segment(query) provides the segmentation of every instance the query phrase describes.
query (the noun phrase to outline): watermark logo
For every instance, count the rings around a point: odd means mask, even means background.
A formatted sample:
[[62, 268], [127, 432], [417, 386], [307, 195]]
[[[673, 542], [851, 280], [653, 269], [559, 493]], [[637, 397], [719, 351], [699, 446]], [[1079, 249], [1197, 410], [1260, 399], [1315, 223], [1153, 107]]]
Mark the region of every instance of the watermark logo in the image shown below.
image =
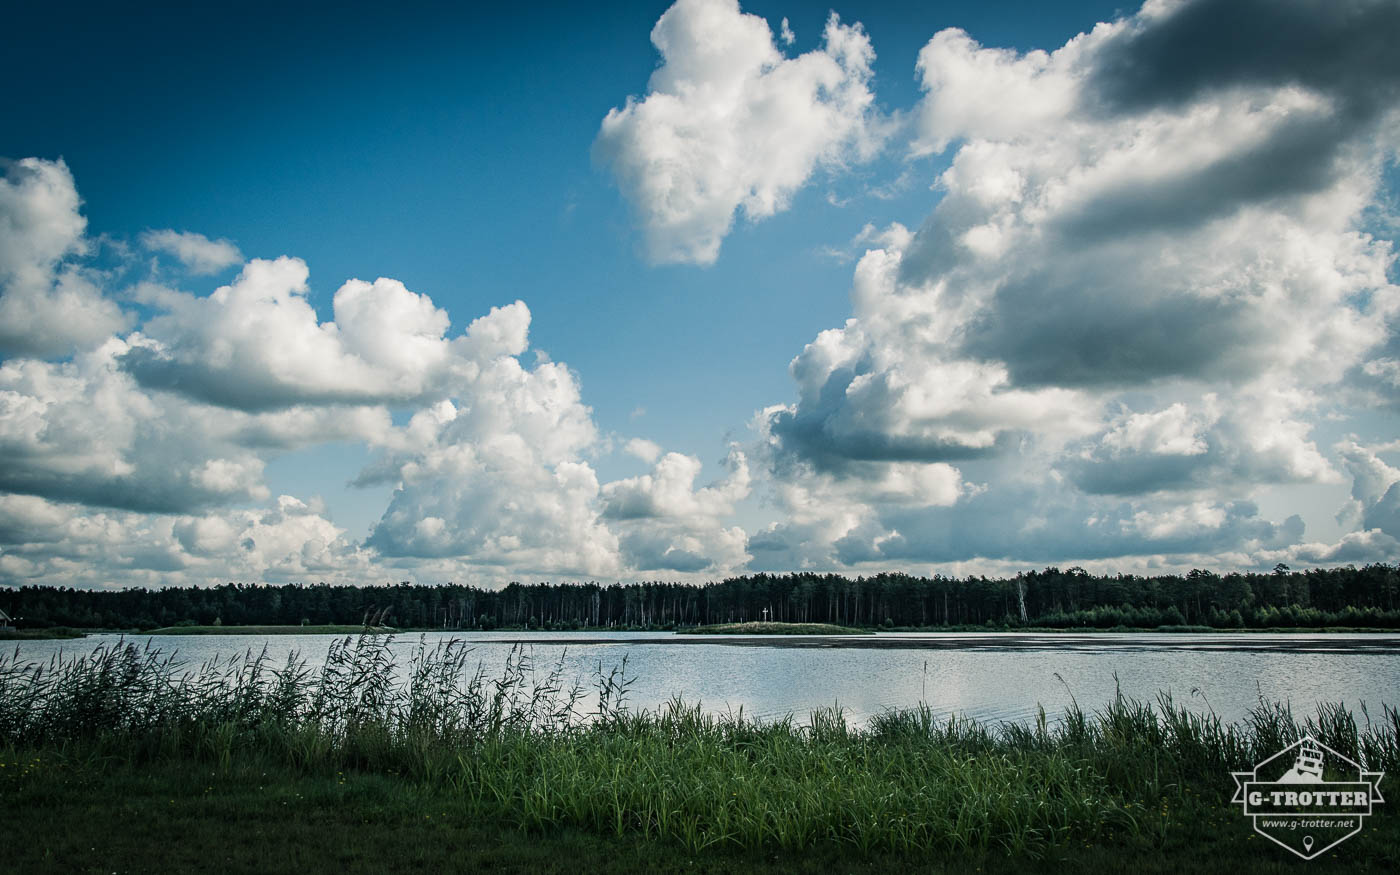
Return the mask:
[[1250, 772], [1232, 772], [1237, 788], [1232, 803], [1240, 804], [1257, 832], [1306, 860], [1313, 859], [1360, 832], [1365, 818], [1372, 813], [1372, 805], [1384, 802], [1378, 788], [1384, 772], [1367, 772], [1357, 763], [1308, 735], [1261, 762]]

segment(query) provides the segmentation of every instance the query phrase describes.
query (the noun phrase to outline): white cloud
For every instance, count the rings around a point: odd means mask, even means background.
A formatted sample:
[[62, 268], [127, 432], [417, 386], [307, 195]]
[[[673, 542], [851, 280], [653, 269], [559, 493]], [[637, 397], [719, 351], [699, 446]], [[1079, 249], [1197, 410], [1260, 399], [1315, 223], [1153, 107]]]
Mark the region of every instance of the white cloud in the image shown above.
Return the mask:
[[595, 472], [583, 456], [598, 441], [590, 410], [581, 403], [577, 381], [564, 365], [544, 361], [527, 370], [508, 351], [515, 347], [495, 346], [500, 355], [463, 379], [456, 387], [457, 404], [447, 400], [419, 412], [387, 440], [387, 454], [362, 477], [362, 482], [387, 481], [398, 484], [393, 498], [367, 543], [389, 557], [452, 558], [501, 569], [546, 573], [608, 576], [619, 572], [616, 538], [599, 519], [599, 486]]
[[[1201, 435], [1201, 431], [1218, 420], [1219, 412], [1213, 409], [1207, 413], [1208, 421], [1192, 418], [1186, 406], [1179, 402], [1162, 410], [1145, 413], [1132, 413], [1115, 422], [1099, 441], [1105, 449], [1112, 451], [1146, 452], [1159, 455], [1192, 456], [1205, 453], [1208, 447]], [[1214, 402], [1214, 396], [1207, 396], [1203, 401]]]
[[182, 402], [168, 404], [144, 394], [115, 363], [127, 346], [114, 338], [100, 348], [61, 365], [22, 359], [0, 365], [0, 444], [9, 463], [0, 474], [0, 489], [95, 505], [159, 511], [171, 511], [266, 497], [261, 478], [264, 461], [253, 452], [216, 438], [210, 420], [200, 418]]
[[[937, 462], [989, 455], [1015, 433], [1037, 428], [1045, 435], [1074, 436], [1092, 428], [1093, 403], [1079, 390], [1052, 386], [1018, 389], [1002, 363], [949, 355], [960, 328], [960, 303], [943, 284], [909, 288], [898, 279], [904, 254], [896, 249], [869, 249], [856, 267], [852, 298], [855, 315], [841, 328], [824, 331], [793, 360], [790, 368], [799, 390], [798, 404], [772, 410], [765, 428], [782, 446], [820, 468], [834, 470], [853, 462]], [[907, 235], [891, 234], [890, 242], [908, 242]]]
[[16, 162], [0, 162], [5, 177], [0, 178], [0, 353], [43, 357], [62, 356], [95, 346], [126, 325], [128, 321], [114, 301], [103, 298], [92, 272], [75, 266], [69, 259], [85, 254], [91, 246], [85, 237], [86, 220], [79, 212], [80, 202], [69, 168], [61, 161], [52, 162], [30, 157]]
[[193, 274], [202, 275], [215, 274], [241, 262], [243, 257], [238, 248], [227, 239], [213, 240], [196, 232], [182, 232], [167, 229], [146, 231], [141, 238], [142, 245], [150, 251], [167, 253], [175, 257]]
[[1039, 133], [1047, 124], [1059, 124], [1077, 100], [1076, 77], [1072, 60], [1077, 54], [1082, 37], [1051, 55], [1040, 49], [1021, 55], [1010, 49], [985, 49], [963, 30], [953, 28], [938, 32], [918, 54], [916, 69], [924, 90], [938, 97], [921, 104], [917, 118], [918, 129], [913, 148], [916, 155], [944, 151], [953, 139], [962, 138], [1002, 141]]
[[1077, 486], [1089, 493], [1127, 495], [1164, 491], [1223, 491], [1270, 483], [1340, 483], [1340, 475], [1309, 438], [1308, 414], [1316, 407], [1316, 399], [1307, 393], [1275, 390], [1262, 392], [1236, 391], [1227, 407], [1214, 392], [1187, 403], [1179, 401], [1161, 410], [1124, 413], [1108, 421], [1106, 430], [1088, 439], [1077, 454], [1065, 460], [1062, 466]]
[[[343, 283], [324, 322], [308, 299], [308, 267], [298, 259], [254, 260], [210, 296], [145, 283], [123, 289], [98, 270], [68, 167], [32, 158], [6, 166], [0, 194], [0, 518], [0, 582], [148, 585], [233, 579], [441, 579], [713, 577], [746, 568], [1013, 572], [1027, 563], [1082, 564], [1097, 571], [1381, 561], [1400, 558], [1400, 477], [1372, 408], [1397, 404], [1400, 309], [1392, 244], [1369, 219], [1400, 138], [1394, 4], [1277, 4], [1269, 0], [1153, 2], [1137, 15], [1098, 27], [1050, 53], [985, 49], [960, 30], [938, 33], [920, 53], [917, 72], [925, 94], [914, 116], [911, 155], [955, 150], [933, 184], [939, 199], [918, 230], [871, 221], [837, 256], [855, 260], [850, 320], [816, 336], [791, 362], [795, 398], [759, 412], [753, 446], [732, 448], [717, 479], [695, 458], [636, 437], [623, 446], [647, 471], [602, 484], [592, 462], [606, 452], [576, 374], [530, 346], [531, 311], [520, 301], [490, 310], [453, 337], [446, 310], [391, 278]], [[609, 113], [594, 145], [635, 210], [654, 261], [712, 262], [739, 209], [752, 221], [781, 212], [817, 172], [871, 157], [885, 129], [871, 95], [873, 49], [861, 29], [830, 19], [821, 50], [787, 58], [791, 35], [723, 0], [680, 0], [652, 31], [662, 59], [644, 95]], [[313, 498], [273, 497], [263, 473], [277, 454], [335, 439], [364, 443], [376, 454], [357, 482], [393, 485], [393, 496], [366, 543], [353, 543]], [[1255, 501], [1273, 485], [1336, 484], [1347, 471], [1353, 487], [1334, 543], [1305, 538], [1303, 518], [1265, 519]], [[229, 242], [155, 230], [144, 241], [197, 273], [225, 269], [242, 258]], [[755, 491], [776, 518], [751, 533], [732, 522]], [[157, 314], [128, 335], [123, 295]], [[1339, 420], [1367, 434], [1335, 443]], [[902, 179], [932, 164], [908, 161]]]
[[597, 137], [594, 154], [610, 167], [642, 226], [648, 257], [655, 262], [713, 263], [740, 207], [749, 220], [763, 219], [787, 208], [793, 196], [819, 167], [835, 167], [872, 156], [880, 140], [869, 84], [874, 53], [860, 25], [843, 25], [833, 12], [825, 28], [822, 48], [788, 59], [776, 46], [766, 20], [740, 11], [736, 0], [678, 0], [658, 21], [650, 37], [664, 61], [651, 77], [647, 96], [610, 110]]
[[155, 515], [113, 510], [94, 511], [33, 496], [0, 495], [0, 581], [10, 584], [45, 583], [84, 587], [198, 585], [230, 580], [280, 582], [312, 580], [345, 583], [381, 582], [390, 578], [384, 569], [375, 567], [372, 555], [354, 544], [315, 507], [285, 494], [261, 508], [213, 512], [201, 515]]
[[1357, 527], [1363, 532], [1375, 530], [1393, 538], [1400, 538], [1400, 471], [1385, 462], [1378, 456], [1388, 447], [1370, 447], [1360, 444], [1352, 437], [1339, 443], [1336, 448], [1352, 478], [1351, 500], [1338, 515], [1339, 521]]
[[611, 482], [603, 487], [604, 516], [618, 533], [624, 562], [637, 569], [688, 573], [706, 570], [721, 574], [730, 572], [749, 560], [746, 534], [741, 527], [724, 525], [723, 521], [734, 513], [735, 505], [750, 495], [751, 477], [746, 456], [736, 446], [725, 459], [726, 476], [698, 490], [694, 484], [702, 469], [700, 459], [674, 452], [654, 457], [652, 470], [648, 474]]
[[628, 441], [624, 448], [626, 452], [648, 464], [652, 464], [660, 457], [662, 450], [660, 446], [654, 442], [643, 438], [633, 438]]
[[[307, 265], [286, 257], [249, 262], [232, 282], [204, 298], [145, 281], [127, 293], [157, 313], [134, 334], [106, 340], [62, 363], [18, 357], [0, 364], [0, 494], [11, 514], [0, 522], [0, 575], [6, 580], [74, 580], [131, 584], [216, 579], [361, 579], [407, 567], [455, 576], [465, 564], [475, 569], [474, 579], [496, 581], [515, 573], [614, 575], [624, 571], [616, 536], [601, 519], [600, 487], [587, 458], [600, 444], [572, 372], [541, 354], [528, 369], [517, 357], [527, 352], [530, 312], [521, 301], [493, 309], [450, 338], [447, 313], [392, 279], [345, 282], [333, 298], [334, 321], [321, 322], [306, 298]], [[263, 473], [268, 460], [287, 450], [347, 439], [378, 447], [379, 456], [359, 481], [395, 483], [397, 490], [366, 545], [354, 545], [316, 504], [283, 495], [271, 507]], [[42, 267], [84, 254], [76, 194], [64, 167], [39, 163], [16, 179], [47, 173], [50, 192], [69, 196], [52, 215], [69, 219], [66, 232], [44, 232], [41, 221], [1, 228], [0, 245]], [[386, 401], [418, 410], [402, 427], [394, 427]]]
[[469, 379], [496, 356], [517, 354], [525, 349], [530, 314], [522, 301], [496, 309], [472, 322], [463, 336], [446, 338], [451, 319], [425, 295], [416, 294], [394, 279], [347, 280], [333, 296], [334, 321], [322, 323], [306, 298], [308, 269], [300, 259], [284, 257], [273, 260], [252, 259], [233, 282], [205, 298], [168, 290], [146, 290], [146, 301], [165, 312], [147, 322], [123, 360], [124, 367], [146, 387], [176, 392], [202, 401], [251, 411], [283, 408], [303, 404], [374, 404], [388, 402], [423, 402], [447, 396], [455, 379]]
[[[1381, 4], [1364, 5], [1352, 19], [1329, 7], [1256, 5], [1242, 18], [1214, 1], [1150, 4], [1141, 14], [1096, 28], [1050, 53], [985, 49], [960, 30], [940, 33], [920, 52], [918, 70], [926, 94], [917, 113], [913, 155], [957, 149], [935, 186], [942, 199], [912, 237], [866, 228], [855, 243], [872, 242], [855, 269], [850, 320], [819, 335], [791, 364], [799, 398], [761, 415], [758, 428], [775, 494], [789, 518], [752, 537], [749, 548], [763, 562], [953, 562], [1188, 555], [1248, 558], [1291, 549], [1302, 537], [1302, 520], [1264, 521], [1250, 499], [1268, 483], [1337, 483], [1336, 467], [1312, 439], [1313, 423], [1347, 396], [1345, 383], [1369, 367], [1373, 387], [1382, 380], [1400, 292], [1388, 279], [1393, 246], [1363, 230], [1364, 209], [1377, 198], [1381, 163], [1395, 148], [1398, 73], [1379, 33], [1395, 13]], [[882, 493], [870, 469], [923, 463], [955, 466], [986, 485], [949, 508], [901, 506]], [[854, 485], [839, 504], [809, 487], [818, 474]], [[1207, 78], [1181, 59], [1199, 57], [1215, 71]], [[1369, 511], [1373, 522], [1389, 521], [1376, 495]]]
[[651, 473], [608, 483], [603, 492], [607, 517], [618, 519], [703, 517], [718, 519], [731, 513], [735, 503], [749, 494], [750, 476], [746, 456], [736, 449], [728, 459], [729, 475], [722, 480], [698, 490], [693, 487], [702, 465], [698, 458], [673, 452], [656, 459]]
[[268, 497], [262, 473], [267, 459], [278, 452], [334, 440], [384, 441], [390, 430], [389, 414], [380, 407], [299, 407], [267, 413], [247, 413], [192, 401], [180, 395], [145, 391], [119, 364], [131, 346], [114, 337], [102, 346], [60, 364], [20, 358], [0, 365], [0, 452], [10, 463], [0, 468], [0, 490], [95, 506], [174, 514]]

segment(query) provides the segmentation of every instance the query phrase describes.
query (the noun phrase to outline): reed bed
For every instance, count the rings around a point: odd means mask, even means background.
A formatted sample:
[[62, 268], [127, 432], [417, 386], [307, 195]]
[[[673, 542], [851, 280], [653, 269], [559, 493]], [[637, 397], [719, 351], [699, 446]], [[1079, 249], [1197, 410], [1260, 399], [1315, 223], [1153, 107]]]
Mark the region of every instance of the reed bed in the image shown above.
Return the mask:
[[515, 649], [499, 676], [488, 677], [462, 642], [420, 643], [405, 666], [394, 666], [389, 636], [367, 634], [334, 641], [323, 664], [313, 669], [296, 654], [274, 666], [264, 652], [190, 666], [153, 647], [124, 642], [97, 646], [89, 653], [29, 665], [16, 653], [0, 658], [0, 751], [51, 751], [64, 755], [138, 762], [191, 756], [227, 769], [251, 757], [313, 774], [352, 770], [395, 775], [453, 794], [466, 815], [538, 831], [563, 826], [675, 843], [687, 850], [838, 847], [885, 853], [965, 852], [1039, 856], [1058, 845], [1159, 830], [1173, 802], [1218, 792], [1226, 810], [1231, 770], [1244, 769], [1307, 733], [1370, 769], [1395, 772], [1400, 763], [1400, 713], [1388, 706], [1376, 717], [1330, 704], [1299, 720], [1285, 704], [1262, 701], [1238, 724], [1185, 708], [1163, 694], [1150, 703], [1119, 695], [1096, 711], [1074, 705], [1058, 720], [995, 724], [937, 716], [928, 706], [882, 714], [863, 726], [853, 726], [835, 708], [773, 722], [711, 714], [677, 699], [656, 710], [631, 710], [626, 664], [598, 669], [589, 688], [564, 677], [563, 662], [537, 667], [527, 650]]

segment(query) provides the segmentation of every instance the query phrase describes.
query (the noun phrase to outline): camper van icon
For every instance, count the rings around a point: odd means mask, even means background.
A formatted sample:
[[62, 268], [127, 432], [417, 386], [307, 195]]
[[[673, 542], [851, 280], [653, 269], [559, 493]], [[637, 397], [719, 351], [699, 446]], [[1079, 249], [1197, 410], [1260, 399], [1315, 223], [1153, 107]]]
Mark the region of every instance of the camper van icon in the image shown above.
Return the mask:
[[1324, 752], [1320, 746], [1310, 738], [1304, 738], [1300, 744], [1294, 766], [1278, 778], [1278, 783], [1297, 784], [1314, 784], [1323, 783], [1323, 766]]

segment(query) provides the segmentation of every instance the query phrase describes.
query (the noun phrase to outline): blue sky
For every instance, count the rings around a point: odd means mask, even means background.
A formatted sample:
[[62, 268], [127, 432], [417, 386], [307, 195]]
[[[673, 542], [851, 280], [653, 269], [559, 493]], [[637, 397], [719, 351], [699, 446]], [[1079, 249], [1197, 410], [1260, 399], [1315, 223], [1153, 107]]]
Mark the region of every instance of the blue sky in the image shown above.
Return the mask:
[[[11, 305], [59, 307], [63, 277], [83, 277], [111, 319], [71, 342], [7, 345], [8, 392], [49, 411], [38, 439], [19, 400], [1, 412], [17, 434], [0, 487], [13, 500], [0, 530], [0, 581], [87, 579], [127, 583], [311, 577], [713, 576], [754, 568], [1003, 570], [1055, 561], [1122, 568], [1393, 560], [1400, 528], [1395, 473], [1393, 282], [1395, 72], [1358, 26], [1301, 3], [1224, 15], [1206, 0], [1145, 10], [1095, 3], [744, 5], [716, 1], [481, 10], [446, 4], [215, 8], [34, 6], [18, 11], [0, 54], [7, 82], [0, 156], [64, 169], [40, 186], [35, 165], [10, 167], [8, 209], [33, 219], [36, 199], [76, 191], [85, 226], [35, 262], [45, 287], [18, 286], [42, 231], [11, 218]], [[433, 377], [416, 361], [392, 388], [319, 384], [254, 405], [210, 396], [218, 337], [195, 311], [249, 259], [301, 258], [310, 272], [303, 297], [324, 329], [344, 282], [390, 277], [446, 313], [445, 344], [494, 307], [528, 305], [528, 349], [505, 350], [534, 379], [541, 361], [564, 363], [574, 382], [557, 401], [568, 422], [534, 431], [501, 412], [500, 433], [476, 425], [412, 446], [409, 421], [446, 398], [462, 412], [496, 389], [522, 404], [528, 388]], [[149, 436], [138, 421], [100, 448], [105, 467], [75, 463], [85, 448], [44, 381], [82, 379], [91, 402], [96, 372], [173, 419]], [[133, 494], [177, 487], [142, 481], [141, 445], [179, 445], [186, 486], [213, 470], [239, 474], [154, 509]], [[147, 236], [166, 229], [231, 242], [239, 256], [203, 274]], [[683, 123], [626, 109], [660, 104], [658, 21], [671, 24]], [[247, 347], [238, 367], [215, 376], [247, 385], [292, 380], [272, 351]], [[501, 461], [452, 462], [451, 447], [493, 446], [508, 436], [534, 452], [529, 475]], [[325, 430], [268, 445], [231, 435], [293, 412]], [[1292, 26], [1312, 36], [1316, 74], [1264, 61]], [[113, 569], [93, 566], [94, 544], [71, 535], [82, 520], [122, 529]], [[580, 463], [596, 481], [521, 512], [509, 496], [563, 482]], [[940, 233], [1000, 234], [970, 267], [938, 249]], [[664, 207], [734, 219], [716, 239], [657, 219]], [[1205, 237], [1239, 239], [1238, 264], [1181, 264]], [[1268, 330], [1270, 319], [1323, 326], [1285, 348], [1249, 340]], [[753, 106], [721, 97], [728, 68], [751, 61]], [[834, 8], [843, 34], [875, 54], [862, 68], [823, 34]], [[1133, 332], [1154, 323], [1210, 345], [1176, 360], [1177, 345]], [[1091, 219], [1053, 212], [1077, 200], [1124, 231], [1107, 244]], [[1252, 188], [1209, 183], [1231, 161], [1258, 171]], [[227, 415], [239, 423], [197, 435], [179, 422]], [[1052, 232], [1097, 254], [1078, 258], [1045, 247]], [[891, 285], [880, 300], [857, 300], [862, 275]], [[814, 383], [804, 391], [789, 368], [805, 348]], [[127, 346], [85, 366], [106, 335]], [[836, 365], [817, 354], [819, 334], [842, 351]], [[147, 349], [160, 370], [138, 368], [128, 346]], [[267, 315], [226, 308], [220, 318], [255, 322]], [[713, 112], [716, 123], [697, 132], [683, 118]], [[944, 284], [977, 306], [956, 313]], [[571, 534], [530, 543], [539, 525]], [[657, 153], [661, 133], [679, 142], [677, 153]], [[961, 27], [976, 44], [934, 37]], [[1298, 239], [1331, 241], [1297, 256]], [[345, 424], [382, 413], [388, 425]], [[1323, 362], [1309, 375], [1299, 348]]]

